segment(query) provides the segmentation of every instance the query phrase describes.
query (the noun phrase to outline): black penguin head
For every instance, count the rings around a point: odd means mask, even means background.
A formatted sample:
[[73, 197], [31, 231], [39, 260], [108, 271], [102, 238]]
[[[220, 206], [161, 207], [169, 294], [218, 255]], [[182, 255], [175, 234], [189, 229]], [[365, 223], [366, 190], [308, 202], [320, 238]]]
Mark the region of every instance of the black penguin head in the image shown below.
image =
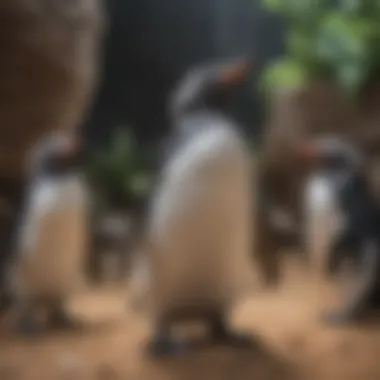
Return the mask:
[[83, 160], [83, 150], [78, 140], [74, 137], [61, 134], [53, 134], [42, 139], [37, 145], [32, 158], [32, 170], [34, 174], [41, 175], [45, 177], [59, 177], [75, 173], [82, 168]]
[[238, 59], [228, 62], [198, 66], [190, 70], [180, 82], [173, 94], [169, 102], [169, 113], [174, 119], [187, 113], [202, 109], [225, 111], [231, 97], [234, 88], [244, 80], [251, 67], [250, 62], [246, 59]]
[[300, 146], [298, 153], [299, 157], [314, 168], [315, 168], [337, 174], [340, 174], [349, 172], [353, 173], [358, 171], [362, 167], [364, 159], [360, 151], [353, 146], [353, 145], [339, 137], [333, 136], [329, 136], [327, 137], [318, 138]]
[[310, 174], [317, 174], [327, 180], [330, 188], [340, 200], [350, 197], [355, 193], [357, 197], [367, 191], [368, 184], [364, 168], [364, 158], [361, 152], [348, 142], [339, 137], [331, 136], [327, 137], [314, 139], [300, 146], [298, 150], [299, 157], [309, 169]]

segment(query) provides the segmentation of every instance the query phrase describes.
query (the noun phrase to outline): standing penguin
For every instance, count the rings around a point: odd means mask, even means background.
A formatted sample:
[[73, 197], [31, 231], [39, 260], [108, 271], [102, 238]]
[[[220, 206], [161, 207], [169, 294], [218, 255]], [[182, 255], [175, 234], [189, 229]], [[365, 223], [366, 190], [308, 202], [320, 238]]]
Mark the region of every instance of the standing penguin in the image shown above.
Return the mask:
[[225, 112], [232, 88], [244, 78], [249, 67], [246, 61], [239, 60], [225, 64], [198, 67], [189, 72], [176, 90], [169, 104], [175, 130], [176, 145], [162, 171], [162, 176], [153, 198], [147, 229], [147, 237], [150, 254], [151, 286], [153, 306], [154, 335], [149, 345], [150, 352], [155, 355], [169, 355], [187, 351], [189, 345], [183, 340], [176, 340], [173, 335], [172, 327], [178, 322], [201, 320], [209, 325], [212, 337], [218, 341], [245, 345], [250, 343], [249, 337], [232, 333], [226, 320], [245, 270], [250, 267], [250, 251], [252, 200], [251, 157], [249, 149], [234, 122], [228, 119]]
[[35, 332], [40, 327], [35, 318], [35, 313], [41, 306], [48, 310], [50, 322], [57, 327], [75, 327], [75, 323], [66, 313], [64, 304], [69, 296], [83, 283], [83, 270], [87, 241], [87, 196], [80, 170], [82, 163], [82, 149], [74, 138], [59, 134], [54, 134], [44, 139], [36, 147], [31, 158], [30, 183], [26, 193], [25, 208], [20, 221], [20, 228], [18, 233], [16, 254], [10, 273], [10, 289], [18, 308], [21, 331], [27, 333]]
[[316, 268], [318, 272], [325, 273], [326, 269], [325, 265], [329, 255], [334, 238], [339, 231], [342, 222], [342, 218], [334, 178], [335, 171], [328, 164], [328, 159], [321, 165], [319, 165], [311, 171], [305, 181], [304, 196], [304, 218], [305, 222], [304, 239], [304, 246], [308, 255], [308, 259]]
[[355, 321], [367, 310], [380, 305], [380, 206], [371, 189], [370, 182], [364, 167], [364, 158], [353, 146], [338, 139], [331, 138], [321, 140], [310, 146], [304, 157], [311, 159], [320, 167], [324, 169], [330, 180], [330, 187], [335, 195], [337, 209], [341, 212], [342, 221], [331, 243], [328, 258], [328, 269], [331, 274], [336, 271], [344, 259], [350, 259], [354, 265], [355, 273], [348, 286], [343, 305], [338, 311], [330, 312], [323, 317], [324, 321], [330, 324], [343, 324]]

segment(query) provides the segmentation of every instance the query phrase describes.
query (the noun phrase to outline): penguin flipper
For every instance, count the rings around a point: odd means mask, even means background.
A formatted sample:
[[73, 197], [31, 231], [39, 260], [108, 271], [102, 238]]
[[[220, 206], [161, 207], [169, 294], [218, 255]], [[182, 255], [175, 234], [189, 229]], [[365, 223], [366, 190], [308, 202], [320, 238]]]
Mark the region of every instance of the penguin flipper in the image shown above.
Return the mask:
[[353, 230], [350, 227], [341, 234], [338, 237], [332, 245], [330, 252], [328, 256], [327, 265], [327, 272], [330, 274], [335, 274], [341, 265], [344, 258], [349, 256], [354, 250], [358, 248], [356, 242], [356, 237]]

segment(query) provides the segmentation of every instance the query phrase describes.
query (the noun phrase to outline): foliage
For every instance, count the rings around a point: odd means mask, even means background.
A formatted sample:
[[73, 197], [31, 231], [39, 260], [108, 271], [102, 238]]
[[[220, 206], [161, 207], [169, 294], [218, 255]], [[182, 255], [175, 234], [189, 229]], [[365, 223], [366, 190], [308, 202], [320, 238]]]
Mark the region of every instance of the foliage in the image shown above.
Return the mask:
[[125, 208], [133, 207], [133, 204], [146, 197], [150, 189], [151, 184], [151, 180], [148, 169], [149, 163], [149, 157], [145, 151], [138, 145], [133, 135], [130, 131], [120, 128], [115, 133], [108, 147], [103, 150], [93, 152], [90, 156], [87, 167], [87, 174], [92, 185], [93, 193], [95, 200], [95, 206], [98, 208], [120, 207]]
[[284, 87], [301, 85], [309, 80], [324, 77], [329, 77], [344, 88], [348, 94], [355, 95], [364, 83], [380, 68], [380, 25], [377, 21], [380, 16], [380, 0], [374, 0], [302, 0], [262, 0], [265, 8], [282, 16], [287, 24], [285, 39], [286, 49], [285, 56], [272, 63], [264, 73], [261, 84], [265, 94], [270, 94], [280, 88]]

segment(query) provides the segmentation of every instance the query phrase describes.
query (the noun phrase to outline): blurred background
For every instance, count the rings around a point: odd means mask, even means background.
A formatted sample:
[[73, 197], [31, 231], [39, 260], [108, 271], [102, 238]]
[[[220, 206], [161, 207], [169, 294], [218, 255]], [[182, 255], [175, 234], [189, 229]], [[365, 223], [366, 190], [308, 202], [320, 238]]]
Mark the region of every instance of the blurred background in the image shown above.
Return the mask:
[[[88, 271], [94, 290], [73, 303], [73, 309], [85, 316], [94, 329], [79, 336], [53, 336], [26, 342], [17, 340], [11, 330], [12, 316], [5, 316], [0, 338], [0, 379], [188, 379], [242, 379], [307, 379], [380, 378], [380, 368], [377, 364], [380, 342], [376, 327], [331, 332], [320, 328], [316, 316], [321, 307], [336, 294], [321, 274], [309, 276], [314, 262], [305, 251], [302, 234], [306, 222], [301, 203], [307, 171], [292, 154], [292, 148], [306, 139], [327, 133], [338, 133], [366, 152], [367, 171], [376, 193], [380, 195], [379, 180], [380, 66], [380, 3], [373, 0], [91, 0], [2, 0], [0, 7], [0, 194], [0, 265], [4, 269], [12, 252], [12, 244], [26, 190], [28, 153], [40, 137], [52, 130], [79, 131], [86, 146], [86, 169], [92, 192], [91, 247]], [[166, 106], [167, 97], [175, 84], [190, 67], [212, 60], [221, 60], [241, 56], [253, 58], [254, 71], [237, 93], [231, 112], [252, 143], [252, 152], [260, 173], [256, 186], [270, 196], [294, 225], [288, 232], [280, 234], [259, 221], [259, 253], [279, 262], [282, 275], [279, 289], [257, 291], [237, 313], [237, 322], [261, 337], [268, 349], [254, 355], [220, 352], [164, 365], [154, 364], [142, 357], [141, 345], [148, 330], [146, 318], [129, 310], [127, 281], [131, 262], [131, 253], [141, 245], [145, 213], [170, 127]], [[318, 247], [316, 255], [323, 256]]]

